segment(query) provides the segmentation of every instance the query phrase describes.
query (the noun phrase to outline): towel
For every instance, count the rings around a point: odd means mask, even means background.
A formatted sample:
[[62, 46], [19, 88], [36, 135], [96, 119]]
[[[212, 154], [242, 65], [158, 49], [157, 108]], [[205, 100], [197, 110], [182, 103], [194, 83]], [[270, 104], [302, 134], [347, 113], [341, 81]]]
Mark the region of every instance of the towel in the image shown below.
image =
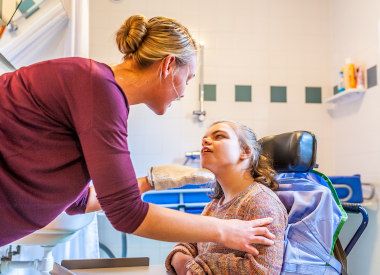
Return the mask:
[[181, 187], [188, 184], [199, 185], [209, 182], [214, 181], [215, 177], [213, 173], [206, 169], [200, 168], [195, 168], [187, 166], [169, 165], [163, 165], [161, 166], [152, 166], [148, 168], [148, 173], [147, 178], [150, 185], [156, 190], [165, 190], [167, 189]]

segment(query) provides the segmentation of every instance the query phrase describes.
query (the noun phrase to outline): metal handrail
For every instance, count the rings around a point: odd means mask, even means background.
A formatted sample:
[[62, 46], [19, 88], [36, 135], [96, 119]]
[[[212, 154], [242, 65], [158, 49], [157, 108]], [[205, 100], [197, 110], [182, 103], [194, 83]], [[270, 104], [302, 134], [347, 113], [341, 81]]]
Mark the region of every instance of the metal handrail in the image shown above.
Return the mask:
[[193, 115], [194, 115], [198, 116], [198, 120], [201, 122], [204, 121], [206, 113], [204, 109], [204, 44], [202, 41], [199, 46], [200, 65], [199, 74], [199, 96], [200, 106], [200, 110], [196, 111], [193, 111]]

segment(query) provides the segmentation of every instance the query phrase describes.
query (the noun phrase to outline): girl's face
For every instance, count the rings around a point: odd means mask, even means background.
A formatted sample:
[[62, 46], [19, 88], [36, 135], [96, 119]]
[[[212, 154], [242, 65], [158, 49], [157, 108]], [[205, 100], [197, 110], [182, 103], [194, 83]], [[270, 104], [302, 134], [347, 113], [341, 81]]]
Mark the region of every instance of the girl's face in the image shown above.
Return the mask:
[[191, 79], [195, 76], [197, 58], [195, 54], [189, 63], [183, 66], [178, 66], [172, 69], [165, 79], [160, 81], [158, 90], [156, 92], [156, 97], [153, 103], [148, 106], [157, 114], [161, 115], [165, 113], [168, 107], [170, 107], [172, 102], [178, 98], [184, 97], [185, 90], [186, 86]]
[[241, 156], [242, 152], [238, 137], [233, 128], [227, 123], [219, 123], [212, 126], [207, 130], [202, 142], [201, 159], [201, 163], [202, 167], [211, 170], [216, 176], [218, 173], [218, 171], [234, 166], [241, 160]]

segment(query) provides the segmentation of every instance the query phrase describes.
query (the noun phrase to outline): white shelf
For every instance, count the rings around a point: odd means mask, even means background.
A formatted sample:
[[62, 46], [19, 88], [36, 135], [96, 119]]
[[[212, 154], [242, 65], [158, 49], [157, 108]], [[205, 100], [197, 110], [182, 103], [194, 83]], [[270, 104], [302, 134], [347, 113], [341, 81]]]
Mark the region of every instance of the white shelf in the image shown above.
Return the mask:
[[338, 93], [333, 96], [328, 98], [323, 101], [325, 103], [339, 103], [348, 102], [359, 99], [359, 98], [363, 96], [366, 91], [365, 89], [348, 89], [346, 90]]

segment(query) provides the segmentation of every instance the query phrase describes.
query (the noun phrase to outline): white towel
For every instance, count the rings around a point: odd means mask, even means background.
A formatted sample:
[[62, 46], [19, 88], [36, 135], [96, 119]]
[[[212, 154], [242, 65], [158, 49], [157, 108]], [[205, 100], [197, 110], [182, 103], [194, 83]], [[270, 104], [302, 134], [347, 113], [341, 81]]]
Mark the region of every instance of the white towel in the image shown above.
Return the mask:
[[213, 173], [206, 169], [189, 167], [190, 166], [166, 165], [160, 166], [152, 166], [148, 168], [148, 173], [147, 178], [150, 185], [156, 190], [165, 190], [167, 189], [181, 187], [188, 184], [199, 185], [209, 182], [214, 181], [215, 177]]

